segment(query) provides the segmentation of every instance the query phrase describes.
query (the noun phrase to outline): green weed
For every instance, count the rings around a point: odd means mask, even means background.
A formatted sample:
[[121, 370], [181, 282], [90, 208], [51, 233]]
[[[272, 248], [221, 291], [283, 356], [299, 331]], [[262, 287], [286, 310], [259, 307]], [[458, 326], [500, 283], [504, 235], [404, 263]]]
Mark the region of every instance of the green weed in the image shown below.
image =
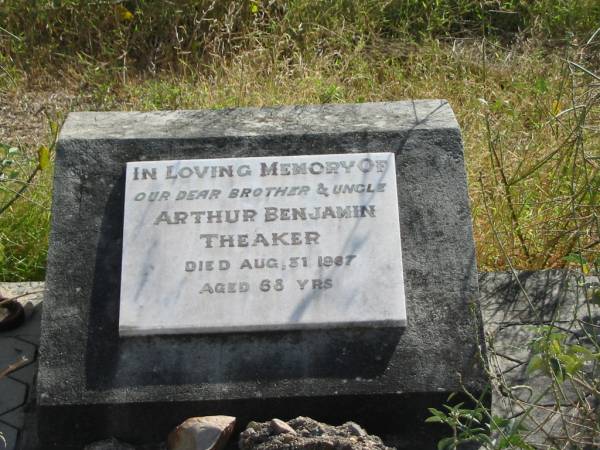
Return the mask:
[[59, 123], [48, 117], [50, 131], [49, 144], [39, 146], [35, 160], [18, 148], [0, 144], [0, 280], [12, 280], [23, 281], [42, 279], [45, 273], [46, 255], [50, 217], [49, 206], [50, 202], [52, 165], [51, 158], [58, 135]]

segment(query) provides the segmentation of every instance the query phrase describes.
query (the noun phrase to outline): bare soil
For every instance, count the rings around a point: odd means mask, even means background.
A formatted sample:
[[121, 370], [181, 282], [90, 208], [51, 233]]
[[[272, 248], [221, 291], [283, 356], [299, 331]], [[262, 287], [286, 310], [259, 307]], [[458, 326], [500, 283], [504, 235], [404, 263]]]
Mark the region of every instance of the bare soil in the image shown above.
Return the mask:
[[74, 91], [58, 86], [41, 89], [20, 89], [9, 92], [0, 92], [0, 142], [31, 151], [36, 149], [42, 144], [48, 144], [50, 136], [49, 118], [61, 124], [64, 117], [65, 111], [69, 111], [77, 102], [78, 95]]

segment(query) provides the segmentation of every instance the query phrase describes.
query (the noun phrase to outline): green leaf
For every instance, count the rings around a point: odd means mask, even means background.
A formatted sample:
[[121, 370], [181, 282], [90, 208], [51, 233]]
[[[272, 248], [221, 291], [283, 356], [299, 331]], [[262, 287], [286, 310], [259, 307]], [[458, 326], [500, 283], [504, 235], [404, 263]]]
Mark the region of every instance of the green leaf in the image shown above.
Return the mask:
[[449, 437], [442, 439], [438, 442], [437, 449], [439, 450], [443, 450], [452, 449], [454, 446], [454, 438], [452, 437]]
[[544, 360], [542, 356], [543, 355], [537, 354], [532, 357], [527, 367], [526, 372], [529, 375], [539, 370], [543, 370], [544, 366]]
[[464, 402], [461, 402], [453, 406], [445, 405], [443, 405], [447, 410], [451, 412], [455, 411], [459, 411], [460, 409], [464, 404]]
[[536, 81], [535, 86], [536, 90], [540, 93], [545, 93], [548, 89], [548, 84], [546, 79], [544, 78], [538, 78]]
[[55, 120], [50, 120], [49, 123], [51, 134], [53, 137], [57, 136], [59, 131], [59, 126], [58, 122], [54, 121]]
[[435, 408], [428, 408], [429, 412], [435, 416], [441, 417], [445, 417], [445, 413]]
[[49, 167], [50, 161], [50, 151], [48, 147], [44, 145], [41, 145], [38, 150], [38, 157], [39, 169], [44, 170]]
[[425, 423], [442, 423], [444, 422], [443, 419], [437, 416], [431, 416], [426, 419], [425, 418]]
[[578, 358], [578, 357], [566, 354], [561, 354], [558, 358], [562, 364], [565, 372], [570, 375], [574, 374], [583, 364], [583, 360]]
[[510, 423], [510, 419], [508, 419], [498, 416], [493, 416], [491, 421], [493, 430], [494, 429], [498, 429], [503, 428], [509, 425]]
[[478, 411], [466, 410], [460, 410], [460, 417], [476, 423], [479, 424], [481, 420], [481, 415], [476, 412]]
[[560, 360], [554, 357], [552, 357], [549, 361], [552, 372], [558, 383], [562, 383], [564, 380], [564, 370], [563, 365], [562, 365]]
[[592, 360], [593, 358], [593, 352], [589, 349], [580, 345], [576, 344], [574, 344], [570, 346], [569, 353], [571, 354], [575, 354], [584, 359], [585, 360]]
[[553, 338], [552, 339], [550, 344], [550, 348], [551, 352], [555, 355], [558, 355], [562, 353], [561, 345], [561, 341], [559, 339]]
[[569, 262], [580, 265], [585, 265], [587, 262], [580, 254], [572, 253], [562, 258], [567, 262]]

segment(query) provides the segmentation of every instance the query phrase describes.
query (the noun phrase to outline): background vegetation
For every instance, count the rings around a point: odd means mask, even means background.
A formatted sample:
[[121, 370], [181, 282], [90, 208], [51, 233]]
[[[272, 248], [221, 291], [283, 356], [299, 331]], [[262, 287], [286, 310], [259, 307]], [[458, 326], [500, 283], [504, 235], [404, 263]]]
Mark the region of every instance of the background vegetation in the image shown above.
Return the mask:
[[[379, 0], [180, 0], [176, 1], [0, 0], [0, 281], [35, 280], [44, 278], [51, 192], [52, 154], [57, 133], [67, 113], [74, 110], [146, 110], [444, 98], [450, 101], [463, 131], [479, 270], [493, 270], [574, 267], [584, 274], [598, 273], [600, 172], [600, 2], [596, 0]], [[565, 424], [575, 421], [580, 431], [571, 435], [565, 425], [565, 443], [577, 449], [596, 444], [600, 433], [597, 410], [586, 399], [600, 397], [597, 373], [600, 352], [594, 324], [575, 321], [574, 331], [547, 324], [538, 328], [531, 344], [530, 370], [548, 375], [549, 389], [559, 393], [567, 382], [577, 387], [579, 418], [564, 417]], [[455, 448], [460, 441], [476, 440], [490, 448], [530, 448], [519, 419], [490, 417], [484, 430], [485, 408], [469, 409], [454, 405], [443, 411], [432, 411], [432, 421], [449, 425], [453, 434], [440, 448]], [[582, 278], [581, 286], [589, 290], [589, 318], [600, 303], [599, 291]], [[502, 394], [510, 397], [511, 386], [501, 386]], [[497, 437], [490, 439], [490, 427]]]

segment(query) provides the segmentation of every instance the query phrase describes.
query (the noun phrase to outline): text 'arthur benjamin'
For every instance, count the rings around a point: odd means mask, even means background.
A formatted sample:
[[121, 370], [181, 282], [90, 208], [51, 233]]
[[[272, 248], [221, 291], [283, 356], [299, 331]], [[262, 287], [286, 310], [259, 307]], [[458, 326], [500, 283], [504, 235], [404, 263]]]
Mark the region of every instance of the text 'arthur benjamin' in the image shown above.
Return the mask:
[[[264, 207], [264, 222], [271, 222], [279, 220], [307, 220], [364, 218], [376, 216], [375, 205], [351, 205], [349, 206], [330, 206], [307, 208], [303, 207], [295, 208]], [[213, 210], [189, 211], [161, 211], [154, 221], [154, 225], [168, 224], [168, 225], [192, 223], [196, 224], [205, 223], [221, 223], [254, 222], [259, 212], [253, 209]]]

